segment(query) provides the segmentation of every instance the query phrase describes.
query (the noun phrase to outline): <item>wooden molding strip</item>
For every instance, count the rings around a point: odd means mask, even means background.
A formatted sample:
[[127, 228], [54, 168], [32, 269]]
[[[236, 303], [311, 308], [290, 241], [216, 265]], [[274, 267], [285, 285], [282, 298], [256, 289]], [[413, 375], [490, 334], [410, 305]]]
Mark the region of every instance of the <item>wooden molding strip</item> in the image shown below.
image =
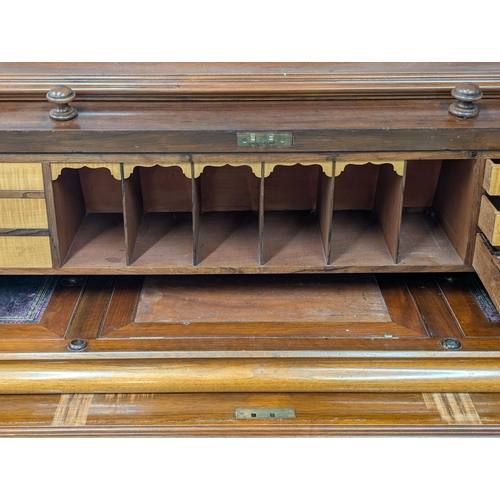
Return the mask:
[[[194, 161], [194, 178], [198, 178], [203, 172], [206, 167], [222, 167], [227, 166], [234, 167], [249, 166], [253, 173], [257, 178], [261, 178], [262, 174], [262, 161], [241, 161], [237, 163], [233, 161], [224, 162]], [[283, 162], [276, 161], [270, 162], [264, 162], [264, 177], [268, 177], [274, 170], [275, 166], [293, 166], [298, 164], [302, 166], [306, 166], [319, 165], [328, 177], [332, 177], [333, 173], [333, 166], [332, 161], [299, 160]], [[191, 178], [191, 162], [173, 162], [171, 163], [155, 163], [143, 165], [139, 165], [134, 163], [124, 163], [124, 179], [128, 179], [136, 167], [150, 167], [159, 166], [167, 168], [170, 167], [179, 167], [187, 178]], [[403, 162], [390, 161], [391, 164], [398, 164]], [[57, 174], [53, 172], [53, 177]], [[72, 168], [79, 168], [77, 167], [69, 167]]]
[[0, 365], [0, 394], [86, 393], [153, 393], [286, 392], [447, 392], [497, 392], [500, 385], [500, 366], [495, 359], [463, 359], [357, 360], [305, 358], [299, 359], [194, 359], [85, 360], [85, 354], [75, 354], [75, 360], [62, 363], [55, 361], [3, 361]]
[[486, 98], [500, 96], [500, 63], [495, 63], [3, 63], [0, 79], [0, 100], [32, 100], [45, 101], [45, 95], [49, 89], [57, 85], [68, 85], [76, 91], [77, 100], [218, 100], [239, 98], [244, 99], [318, 99], [447, 97], [451, 99], [450, 92], [459, 82], [474, 82], [480, 86]]

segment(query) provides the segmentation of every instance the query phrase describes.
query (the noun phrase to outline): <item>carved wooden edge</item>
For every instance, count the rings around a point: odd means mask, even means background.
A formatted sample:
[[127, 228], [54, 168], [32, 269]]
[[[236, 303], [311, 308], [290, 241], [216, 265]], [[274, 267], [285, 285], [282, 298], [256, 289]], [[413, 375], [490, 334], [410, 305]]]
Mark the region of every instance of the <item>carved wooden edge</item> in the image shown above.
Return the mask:
[[0, 78], [0, 100], [44, 100], [46, 92], [55, 85], [70, 85], [78, 94], [78, 100], [207, 100], [266, 98], [273, 99], [301, 99], [305, 97], [318, 99], [351, 98], [407, 98], [412, 97], [449, 98], [451, 90], [459, 83], [474, 82], [482, 87], [486, 97], [500, 97], [500, 63], [251, 63], [117, 63], [3, 63]]
[[390, 164], [393, 166], [394, 170], [399, 176], [403, 177], [405, 168], [406, 160], [389, 160], [385, 161], [381, 160], [374, 161], [369, 160], [365, 161], [335, 161], [335, 177], [338, 177], [345, 169], [347, 165], [358, 165], [363, 166], [369, 164], [379, 165], [386, 164]]
[[[246, 166], [250, 168], [255, 176], [259, 178], [269, 176], [277, 166], [308, 166], [319, 165], [326, 176], [331, 177], [335, 172], [335, 177], [339, 176], [345, 169], [347, 165], [354, 165], [363, 166], [369, 164], [379, 165], [386, 164], [391, 164], [398, 175], [403, 177], [406, 160], [359, 160], [339, 161], [303, 160], [282, 162], [278, 161], [266, 162], [241, 160], [237, 162], [221, 162], [199, 161], [190, 162], [186, 161], [138, 163], [123, 163], [123, 179], [129, 178], [136, 167], [147, 168], [158, 166], [163, 168], [176, 167], [180, 168], [185, 176], [190, 179], [194, 174], [194, 178], [198, 178], [203, 172], [206, 167], [223, 167], [225, 166], [236, 167]], [[85, 167], [92, 168], [107, 168], [115, 179], [121, 180], [120, 164], [96, 163], [58, 163], [52, 165], [52, 179], [57, 180], [63, 168], [71, 168], [76, 169]], [[264, 172], [262, 175], [262, 163], [264, 163]], [[191, 162], [194, 168], [192, 175]]]
[[115, 179], [120, 181], [122, 176], [121, 173], [121, 163], [82, 163], [52, 163], [51, 166], [52, 180], [55, 181], [59, 177], [61, 173], [64, 168], [77, 169], [83, 168], [85, 167], [93, 169], [104, 168], [109, 170], [111, 174]]

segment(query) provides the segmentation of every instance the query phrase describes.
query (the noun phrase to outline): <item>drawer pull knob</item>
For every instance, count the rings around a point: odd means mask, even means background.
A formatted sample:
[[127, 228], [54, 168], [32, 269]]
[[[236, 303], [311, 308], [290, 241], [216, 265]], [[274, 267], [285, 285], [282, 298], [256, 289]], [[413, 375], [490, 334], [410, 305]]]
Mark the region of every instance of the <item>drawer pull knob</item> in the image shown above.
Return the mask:
[[51, 102], [57, 104], [57, 107], [50, 111], [49, 116], [56, 121], [67, 121], [75, 118], [78, 114], [77, 110], [67, 104], [74, 99], [76, 95], [73, 89], [67, 86], [55, 86], [46, 94], [46, 98]]
[[449, 106], [449, 112], [455, 116], [463, 118], [471, 118], [477, 116], [479, 112], [479, 110], [475, 102], [482, 98], [483, 94], [478, 85], [471, 83], [460, 83], [453, 89], [451, 93], [457, 100]]

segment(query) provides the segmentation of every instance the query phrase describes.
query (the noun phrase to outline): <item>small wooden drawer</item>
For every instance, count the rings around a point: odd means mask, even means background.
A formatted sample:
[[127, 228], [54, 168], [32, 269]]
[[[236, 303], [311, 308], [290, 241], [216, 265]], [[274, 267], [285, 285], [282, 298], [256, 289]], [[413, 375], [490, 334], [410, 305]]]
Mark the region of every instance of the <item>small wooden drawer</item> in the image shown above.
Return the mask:
[[48, 236], [0, 236], [0, 268], [52, 268], [52, 262], [50, 244], [50, 240]]
[[43, 191], [44, 189], [42, 170], [42, 165], [39, 163], [0, 163], [0, 190], [24, 191]]
[[0, 198], [0, 229], [15, 229], [19, 228], [42, 229], [48, 229], [48, 224], [45, 199], [27, 199], [5, 198]]
[[478, 226], [493, 246], [500, 246], [500, 198], [491, 198], [483, 194], [481, 202]]
[[500, 196], [500, 160], [495, 160], [495, 161], [488, 159], [486, 162], [485, 173], [484, 175], [483, 186], [485, 190], [489, 195], [496, 196]]
[[473, 261], [473, 266], [476, 271], [479, 278], [488, 292], [492, 301], [500, 313], [500, 252], [496, 252], [494, 248], [488, 243], [483, 235], [478, 233], [476, 237], [476, 242]]

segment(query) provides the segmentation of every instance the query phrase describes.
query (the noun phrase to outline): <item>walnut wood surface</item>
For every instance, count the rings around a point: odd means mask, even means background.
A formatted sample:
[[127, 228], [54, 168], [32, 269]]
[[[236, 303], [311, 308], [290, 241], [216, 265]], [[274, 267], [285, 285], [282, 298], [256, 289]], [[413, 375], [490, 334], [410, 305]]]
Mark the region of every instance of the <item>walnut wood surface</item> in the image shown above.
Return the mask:
[[[141, 103], [108, 103], [95, 111], [95, 103], [79, 103], [79, 118], [70, 122], [53, 123], [39, 103], [3, 103], [1, 107], [3, 119], [0, 129], [0, 153], [73, 153], [180, 153], [239, 152], [236, 143], [236, 131], [264, 131], [268, 130], [294, 132], [293, 147], [275, 152], [317, 152], [348, 151], [352, 152], [468, 150], [473, 151], [491, 150], [498, 151], [500, 110], [500, 100], [485, 101], [482, 106], [483, 112], [474, 121], [474, 127], [468, 126], [468, 121], [451, 116], [446, 109], [447, 101], [406, 100], [389, 102], [369, 100], [359, 105], [358, 101], [318, 102], [310, 101], [285, 103], [274, 101], [257, 103], [243, 102], [212, 103], [178, 102], [159, 107]], [[267, 148], [255, 148], [250, 152], [264, 152]]]
[[478, 189], [477, 191], [479, 171], [475, 166], [473, 161], [451, 161], [443, 162], [434, 203], [436, 210], [436, 216], [447, 236], [462, 260], [470, 262], [469, 245], [471, 234], [477, 226], [477, 219], [474, 215], [476, 203], [479, 206]]
[[[0, 432], [1, 436], [175, 436], [289, 436], [366, 435], [462, 435], [466, 436], [497, 435], [500, 431], [500, 403], [498, 394], [472, 393], [310, 393], [251, 393], [243, 394], [227, 393], [223, 394], [122, 394], [6, 395], [0, 396]], [[235, 419], [235, 408], [248, 407], [268, 408], [285, 406], [295, 408], [296, 419], [285, 419], [244, 421]]]
[[380, 97], [401, 98], [411, 96], [448, 97], [452, 89], [460, 82], [474, 82], [479, 85], [487, 97], [499, 96], [500, 92], [498, 63], [3, 63], [0, 81], [0, 99], [44, 100], [46, 91], [55, 84], [69, 85], [78, 92], [78, 99], [122, 99], [126, 100], [147, 99], [221, 99], [278, 97], [282, 99], [353, 97]]
[[391, 164], [380, 165], [377, 185], [377, 189], [374, 202], [374, 210], [376, 214], [390, 254], [395, 264], [399, 263], [399, 256], [400, 234], [404, 191], [406, 172], [406, 163], [402, 176], [397, 175]]

